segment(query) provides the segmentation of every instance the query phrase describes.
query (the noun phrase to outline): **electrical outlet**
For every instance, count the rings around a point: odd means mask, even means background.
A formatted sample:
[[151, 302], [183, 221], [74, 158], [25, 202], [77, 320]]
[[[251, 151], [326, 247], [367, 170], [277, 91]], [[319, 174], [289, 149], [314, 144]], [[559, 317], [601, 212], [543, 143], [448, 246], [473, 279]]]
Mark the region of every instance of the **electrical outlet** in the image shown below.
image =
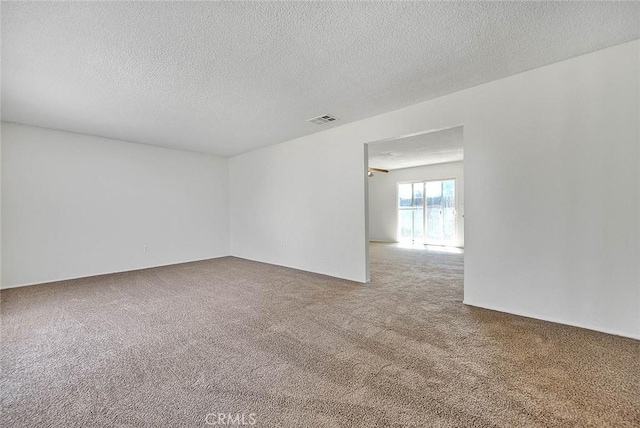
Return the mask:
[[147, 245], [143, 245], [142, 250], [142, 251], [146, 253], [147, 252], [149, 251], [149, 246]]
[[286, 249], [287, 249], [288, 245], [287, 243], [283, 243], [283, 248]]

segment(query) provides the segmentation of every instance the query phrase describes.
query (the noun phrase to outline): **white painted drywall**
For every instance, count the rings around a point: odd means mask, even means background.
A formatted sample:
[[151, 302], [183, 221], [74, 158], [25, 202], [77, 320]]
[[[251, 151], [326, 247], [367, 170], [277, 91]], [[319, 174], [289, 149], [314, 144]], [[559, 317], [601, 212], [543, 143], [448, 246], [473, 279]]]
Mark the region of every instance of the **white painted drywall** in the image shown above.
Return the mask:
[[397, 242], [397, 183], [447, 179], [456, 179], [456, 237], [455, 246], [464, 247], [464, 224], [463, 220], [464, 196], [464, 179], [463, 162], [450, 162], [446, 163], [393, 170], [386, 174], [375, 174], [369, 181], [369, 235], [371, 241]]
[[[162, 148], [2, 122], [2, 287], [9, 287], [169, 264], [229, 255], [228, 159], [196, 153]], [[148, 245], [148, 252], [143, 252], [143, 245]]]
[[465, 125], [465, 303], [640, 338], [640, 201], [639, 60], [640, 44], [637, 40], [506, 78], [416, 105], [230, 158], [231, 204], [231, 253], [238, 256], [366, 282], [365, 183], [366, 164], [362, 144], [424, 131]]
[[364, 150], [363, 145], [350, 144], [349, 137], [325, 141], [320, 134], [315, 134], [296, 144], [282, 144], [230, 158], [230, 201], [234, 208], [231, 212], [231, 228], [234, 239], [231, 243], [231, 252], [239, 257], [292, 267], [358, 281], [366, 281], [365, 244], [365, 199], [363, 170]]
[[[0, 288], [2, 288], [2, 226], [1, 228], [2, 222], [2, 165], [2, 136], [1, 134], [2, 122], [0, 122]], [[1, 96], [1, 89], [0, 91], [0, 98]]]

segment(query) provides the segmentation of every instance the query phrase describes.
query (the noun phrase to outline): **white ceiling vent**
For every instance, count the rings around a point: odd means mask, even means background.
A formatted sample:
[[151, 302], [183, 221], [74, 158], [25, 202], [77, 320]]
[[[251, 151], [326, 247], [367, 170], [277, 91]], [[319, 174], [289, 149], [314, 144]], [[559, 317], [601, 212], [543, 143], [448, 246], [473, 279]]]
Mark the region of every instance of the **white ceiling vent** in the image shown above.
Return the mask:
[[323, 125], [338, 120], [337, 118], [331, 115], [327, 114], [316, 117], [307, 120], [307, 122], [313, 123], [319, 125]]

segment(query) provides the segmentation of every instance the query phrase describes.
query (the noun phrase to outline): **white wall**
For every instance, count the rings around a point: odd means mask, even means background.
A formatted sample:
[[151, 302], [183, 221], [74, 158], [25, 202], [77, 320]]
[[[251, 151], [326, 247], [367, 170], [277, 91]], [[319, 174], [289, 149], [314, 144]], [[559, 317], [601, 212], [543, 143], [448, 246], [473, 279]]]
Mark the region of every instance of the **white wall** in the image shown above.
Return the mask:
[[[7, 287], [122, 271], [229, 255], [228, 159], [213, 156], [2, 122], [2, 286]], [[149, 251], [143, 253], [143, 245], [148, 245]]]
[[364, 205], [365, 201], [363, 167], [364, 147], [352, 145], [347, 137], [314, 145], [313, 134], [307, 144], [282, 144], [230, 158], [230, 201], [234, 208], [231, 212], [231, 254], [241, 257], [361, 281], [366, 279]]
[[231, 253], [238, 256], [315, 271], [366, 282], [365, 182], [366, 164], [362, 150], [365, 143], [416, 133], [465, 125], [465, 303], [640, 338], [640, 222], [639, 41], [634, 41], [486, 84], [440, 98], [235, 157], [230, 160], [231, 200]]
[[463, 162], [451, 162], [425, 166], [392, 170], [387, 174], [375, 174], [369, 181], [369, 240], [374, 241], [397, 242], [397, 183], [447, 179], [456, 179], [456, 197], [455, 201], [456, 209], [456, 237], [455, 246], [464, 247], [464, 223], [463, 219], [464, 197], [464, 179]]

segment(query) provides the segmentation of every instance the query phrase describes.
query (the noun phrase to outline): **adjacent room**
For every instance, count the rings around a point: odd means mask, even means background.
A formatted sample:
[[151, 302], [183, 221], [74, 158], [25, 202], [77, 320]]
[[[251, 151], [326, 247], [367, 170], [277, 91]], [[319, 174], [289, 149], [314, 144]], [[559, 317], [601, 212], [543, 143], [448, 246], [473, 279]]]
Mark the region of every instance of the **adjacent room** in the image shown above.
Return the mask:
[[369, 240], [375, 242], [393, 242], [409, 244], [464, 248], [464, 173], [463, 126], [426, 133], [368, 144], [368, 178]]
[[[463, 301], [464, 208], [464, 173], [463, 126], [448, 129], [422, 133], [367, 144], [368, 178], [368, 227], [371, 281], [375, 282], [377, 278], [387, 276], [396, 278], [396, 282], [404, 287], [412, 286], [416, 288], [412, 293], [417, 297], [421, 290], [434, 286], [439, 287], [440, 299]], [[442, 277], [449, 277], [445, 286], [439, 281]], [[432, 301], [432, 305], [438, 305], [438, 301]]]
[[15, 427], [158, 426], [361, 427], [493, 427], [640, 426], [640, 5], [636, 2], [170, 2], [69, 2], [1, 1], [0, 262], [0, 426]]

